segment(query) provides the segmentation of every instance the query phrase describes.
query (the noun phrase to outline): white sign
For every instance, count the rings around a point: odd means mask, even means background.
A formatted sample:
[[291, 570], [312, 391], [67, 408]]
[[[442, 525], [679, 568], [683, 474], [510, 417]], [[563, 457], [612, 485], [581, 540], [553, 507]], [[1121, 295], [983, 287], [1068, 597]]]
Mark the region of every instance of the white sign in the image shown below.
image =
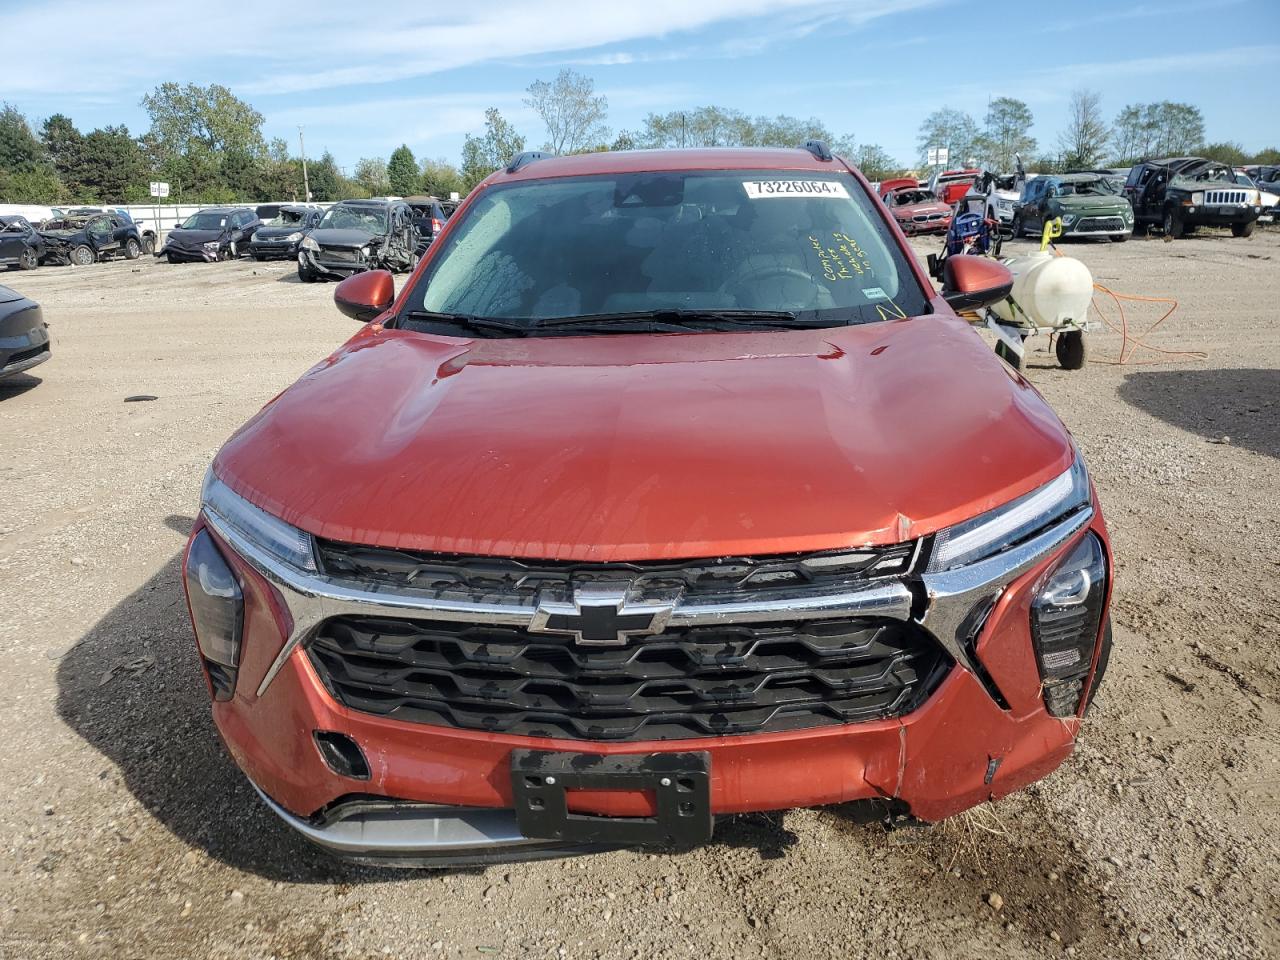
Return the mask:
[[150, 183], [150, 195], [154, 197], [168, 197], [170, 192], [170, 185], [166, 182], [158, 182], [154, 181]]
[[767, 180], [763, 181], [744, 181], [743, 186], [749, 199], [760, 199], [780, 197], [807, 198], [819, 197], [848, 199], [849, 195], [843, 183], [830, 180]]
[[933, 148], [929, 148], [927, 155], [929, 165], [946, 165], [949, 160], [949, 148], [943, 147], [937, 147]]
[[459, 191], [451, 191], [450, 196], [450, 200], [456, 202], [460, 201], [461, 197]]

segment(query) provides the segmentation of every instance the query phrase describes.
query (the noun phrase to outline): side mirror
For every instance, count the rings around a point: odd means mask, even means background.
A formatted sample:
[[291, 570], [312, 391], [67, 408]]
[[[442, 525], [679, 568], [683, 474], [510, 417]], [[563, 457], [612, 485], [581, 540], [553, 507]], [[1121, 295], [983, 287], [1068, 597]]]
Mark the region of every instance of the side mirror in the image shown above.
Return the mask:
[[340, 312], [361, 322], [367, 322], [382, 313], [391, 306], [395, 298], [394, 279], [389, 270], [372, 270], [353, 275], [340, 282], [334, 292], [335, 303]]
[[1013, 275], [1004, 265], [990, 258], [973, 255], [955, 255], [947, 258], [943, 267], [942, 292], [943, 299], [956, 311], [976, 310], [1004, 299], [1009, 295], [1013, 285]]

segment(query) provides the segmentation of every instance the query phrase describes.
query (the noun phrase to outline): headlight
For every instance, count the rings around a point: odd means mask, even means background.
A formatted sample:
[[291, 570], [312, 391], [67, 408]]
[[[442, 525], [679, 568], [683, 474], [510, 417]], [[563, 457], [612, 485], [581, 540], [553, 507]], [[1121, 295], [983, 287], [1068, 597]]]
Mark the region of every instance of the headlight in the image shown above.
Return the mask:
[[191, 541], [184, 567], [184, 576], [193, 627], [200, 653], [216, 699], [227, 700], [233, 696], [238, 669], [243, 621], [243, 594], [236, 575], [221, 553], [207, 530], [201, 530]]
[[251, 241], [259, 241], [259, 232], [255, 231], [251, 237]]
[[236, 494], [216, 477], [211, 468], [206, 475], [201, 496], [204, 511], [254, 546], [274, 558], [302, 571], [313, 572], [317, 570], [312, 539], [310, 535], [251, 504]]
[[1011, 209], [1012, 205], [1012, 201], [1005, 199], [997, 199], [997, 207], [1000, 209]]
[[1068, 213], [1061, 214], [1061, 219], [1064, 225], [1069, 225], [1073, 223], [1076, 219], [1076, 215]]
[[1204, 203], [1204, 192], [1194, 192], [1191, 196], [1191, 203], [1198, 206]]
[[1100, 626], [1107, 581], [1107, 566], [1105, 552], [1097, 536], [1090, 530], [1069, 553], [1061, 559], [1032, 601], [1031, 627], [1046, 705], [1050, 715], [1061, 717], [1075, 715], [1084, 695], [1084, 680], [1092, 667], [1094, 651]]
[[212, 252], [217, 250], [219, 245], [217, 241], [210, 241], [202, 244], [203, 250]]
[[1089, 502], [1090, 494], [1088, 474], [1082, 460], [1078, 457], [1069, 469], [1042, 487], [1011, 502], [972, 519], [940, 531], [936, 536], [927, 572], [934, 573], [949, 570], [985, 559], [1011, 547]]
[[301, 242], [301, 248], [314, 251], [319, 251], [319, 244], [310, 236], [306, 236]]
[[361, 248], [360, 252], [363, 257], [368, 258], [371, 254], [372, 250], [371, 246], [367, 245]]
[[290, 234], [285, 238], [287, 242], [294, 242], [298, 241], [302, 239], [302, 232], [295, 232]]

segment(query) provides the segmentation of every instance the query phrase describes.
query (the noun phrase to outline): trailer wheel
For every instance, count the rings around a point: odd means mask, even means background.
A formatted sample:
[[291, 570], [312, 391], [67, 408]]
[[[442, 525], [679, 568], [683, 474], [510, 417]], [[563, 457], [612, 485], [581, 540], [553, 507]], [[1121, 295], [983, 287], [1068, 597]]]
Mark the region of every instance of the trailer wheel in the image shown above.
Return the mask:
[[80, 266], [86, 266], [91, 265], [96, 262], [96, 256], [92, 248], [86, 244], [82, 244], [74, 247], [70, 254], [70, 260], [73, 265]]
[[1231, 225], [1232, 235], [1238, 238], [1243, 238], [1251, 236], [1255, 229], [1256, 221], [1251, 221], [1247, 223], [1239, 223]]
[[1077, 370], [1082, 368], [1087, 361], [1088, 351], [1083, 331], [1071, 330], [1056, 335], [1055, 352], [1060, 366], [1066, 370]]
[[1014, 369], [1021, 373], [1025, 370], [1026, 353], [1024, 348], [1023, 354], [1019, 356], [1006, 346], [1003, 341], [997, 341], [995, 348], [996, 355], [1006, 362]]

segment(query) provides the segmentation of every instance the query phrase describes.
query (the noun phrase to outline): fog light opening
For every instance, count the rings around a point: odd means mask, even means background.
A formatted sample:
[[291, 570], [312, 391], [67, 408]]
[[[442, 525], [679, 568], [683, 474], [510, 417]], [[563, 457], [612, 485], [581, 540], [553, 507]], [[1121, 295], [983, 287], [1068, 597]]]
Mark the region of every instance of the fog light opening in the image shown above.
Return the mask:
[[313, 735], [319, 751], [327, 766], [335, 773], [341, 776], [357, 780], [370, 780], [370, 769], [362, 751], [353, 739], [346, 735], [338, 732], [316, 730]]

